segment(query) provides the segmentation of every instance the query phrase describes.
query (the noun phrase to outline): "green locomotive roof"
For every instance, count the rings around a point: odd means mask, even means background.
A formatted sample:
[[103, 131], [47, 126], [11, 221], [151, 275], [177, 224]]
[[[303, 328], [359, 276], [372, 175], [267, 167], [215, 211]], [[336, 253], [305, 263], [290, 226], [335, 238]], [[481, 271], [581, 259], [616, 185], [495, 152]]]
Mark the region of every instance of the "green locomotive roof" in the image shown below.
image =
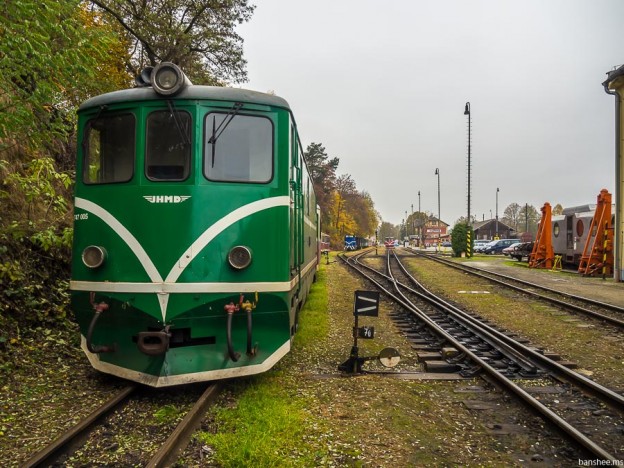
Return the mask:
[[93, 97], [87, 100], [81, 104], [78, 110], [79, 112], [90, 108], [117, 103], [133, 101], [162, 100], [170, 99], [183, 100], [201, 100], [239, 101], [250, 103], [280, 107], [290, 110], [290, 107], [286, 100], [280, 97], [273, 95], [250, 90], [234, 88], [197, 85], [188, 85], [173, 97], [159, 95], [150, 87], [145, 87], [116, 91]]

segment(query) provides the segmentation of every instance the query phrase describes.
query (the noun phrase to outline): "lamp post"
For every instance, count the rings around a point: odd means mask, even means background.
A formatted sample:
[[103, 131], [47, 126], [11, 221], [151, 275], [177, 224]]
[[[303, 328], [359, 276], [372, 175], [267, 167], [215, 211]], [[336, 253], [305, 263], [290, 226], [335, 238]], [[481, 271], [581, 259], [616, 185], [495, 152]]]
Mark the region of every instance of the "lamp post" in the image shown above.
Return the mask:
[[468, 225], [471, 225], [471, 109], [470, 102], [466, 102], [465, 107], [464, 115], [468, 115], [468, 177], [467, 200], [467, 219]]
[[438, 224], [437, 222], [438, 230], [438, 243], [439, 245], [440, 237], [440, 187], [440, 175], [439, 168], [435, 168], [435, 175], [437, 175], [438, 183]]
[[[411, 231], [415, 236], [414, 223], [414, 206], [415, 205], [411, 204], [411, 227], [412, 227]], [[409, 240], [411, 241], [411, 239]], [[411, 246], [411, 242], [410, 243]]]
[[[408, 213], [406, 209], [405, 212], [405, 221], [404, 225], [405, 233], [404, 237], [409, 237], [408, 224]], [[404, 241], [405, 239], [401, 240]]]
[[418, 224], [419, 228], [419, 239], [418, 237], [419, 247], [423, 246], [422, 245], [422, 229], [421, 208], [421, 193], [422, 192], [418, 191], [418, 206], [419, 220]]
[[499, 188], [497, 188], [496, 191], [496, 237], [498, 240], [499, 236], [498, 215], [498, 200]]

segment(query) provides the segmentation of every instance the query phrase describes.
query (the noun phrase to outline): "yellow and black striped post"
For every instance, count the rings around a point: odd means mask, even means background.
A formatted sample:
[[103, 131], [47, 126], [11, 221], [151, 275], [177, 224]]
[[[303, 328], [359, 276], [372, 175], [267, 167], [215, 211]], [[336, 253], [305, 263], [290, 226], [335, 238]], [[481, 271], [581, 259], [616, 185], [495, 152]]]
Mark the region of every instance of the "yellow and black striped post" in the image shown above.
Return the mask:
[[605, 221], [605, 226], [603, 238], [604, 239], [603, 246], [602, 270], [602, 279], [604, 280], [606, 279], [607, 267], [607, 254], [608, 242], [608, 238], [609, 230], [608, 232], [609, 225], [609, 221]]
[[472, 244], [471, 240], [472, 234], [472, 230], [470, 226], [469, 225], [467, 230], [466, 237], [467, 235], [466, 249], [466, 257], [471, 257], [472, 255]]

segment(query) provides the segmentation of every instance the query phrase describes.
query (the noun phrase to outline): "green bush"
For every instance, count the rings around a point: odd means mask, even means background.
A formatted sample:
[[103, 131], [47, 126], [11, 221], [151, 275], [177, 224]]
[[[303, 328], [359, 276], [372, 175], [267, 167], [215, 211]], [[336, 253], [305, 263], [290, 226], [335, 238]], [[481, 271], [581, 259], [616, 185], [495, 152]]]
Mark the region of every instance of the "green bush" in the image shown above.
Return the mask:
[[471, 235], [470, 237], [471, 239], [470, 252], [473, 252], [474, 244], [474, 232], [471, 227], [465, 223], [459, 223], [454, 226], [451, 234], [451, 238], [452, 248], [454, 256], [461, 256], [461, 252], [467, 252], [467, 235], [469, 231]]

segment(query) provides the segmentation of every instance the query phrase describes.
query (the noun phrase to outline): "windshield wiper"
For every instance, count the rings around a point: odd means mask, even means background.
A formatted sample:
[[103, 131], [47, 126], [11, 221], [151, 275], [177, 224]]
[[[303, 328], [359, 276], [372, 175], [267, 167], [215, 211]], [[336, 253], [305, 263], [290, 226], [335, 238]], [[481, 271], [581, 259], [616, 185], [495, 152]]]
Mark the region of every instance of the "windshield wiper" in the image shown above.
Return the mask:
[[178, 116], [177, 111], [174, 107], [173, 101], [169, 99], [167, 102], [171, 117], [172, 117], [176, 125], [182, 139], [184, 145], [190, 145], [190, 140], [187, 134], [183, 129]]
[[216, 125], [216, 116], [213, 116], [213, 125], [212, 134], [209, 140], [208, 139], [208, 144], [212, 144], [211, 159], [211, 167], [214, 167], [215, 156], [216, 142], [217, 140], [227, 127], [234, 117], [239, 111], [243, 107], [243, 103], [237, 101], [232, 108], [221, 122], [217, 128]]

